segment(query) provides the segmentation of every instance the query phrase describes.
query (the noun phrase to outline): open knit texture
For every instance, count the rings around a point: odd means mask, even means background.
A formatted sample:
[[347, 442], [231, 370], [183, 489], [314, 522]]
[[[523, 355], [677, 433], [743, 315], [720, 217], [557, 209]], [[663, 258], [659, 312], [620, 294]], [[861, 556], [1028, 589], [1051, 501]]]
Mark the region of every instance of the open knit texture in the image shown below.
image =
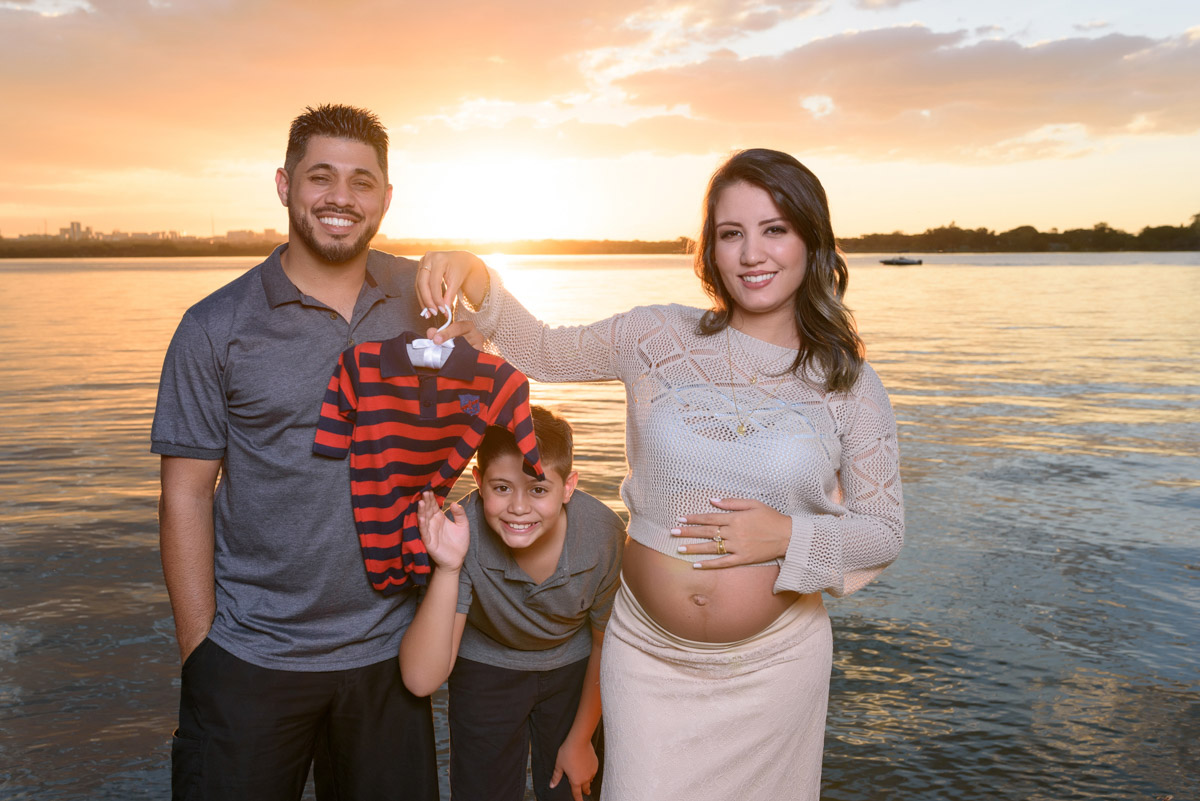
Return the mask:
[[627, 404], [626, 449], [628, 469], [620, 494], [630, 514], [629, 537], [666, 555], [695, 562], [716, 555], [678, 554], [678, 545], [703, 541], [669, 536], [679, 516], [715, 512], [709, 498], [755, 498], [792, 519], [792, 535], [773, 590], [806, 593], [824, 590], [839, 597], [861, 588], [896, 558], [903, 542], [904, 520], [895, 420], [888, 397], [875, 371], [866, 363], [850, 392], [826, 392], [822, 375], [799, 377], [789, 369], [797, 351], [761, 341], [733, 329], [705, 337], [696, 332], [703, 310], [679, 305], [639, 307], [586, 326], [549, 327], [536, 319], [504, 288], [497, 273], [489, 269], [490, 293], [478, 310], [461, 303], [462, 312], [509, 362], [535, 381], [550, 382], [620, 380], [625, 384]]

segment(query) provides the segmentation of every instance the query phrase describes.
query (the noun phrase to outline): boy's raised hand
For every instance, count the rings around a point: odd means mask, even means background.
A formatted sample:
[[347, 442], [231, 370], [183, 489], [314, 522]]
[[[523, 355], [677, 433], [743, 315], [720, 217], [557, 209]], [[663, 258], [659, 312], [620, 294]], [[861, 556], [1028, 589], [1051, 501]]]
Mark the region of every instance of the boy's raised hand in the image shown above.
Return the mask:
[[421, 538], [430, 557], [437, 567], [450, 570], [457, 570], [461, 568], [469, 547], [470, 537], [469, 523], [465, 512], [458, 503], [450, 503], [449, 508], [452, 519], [448, 519], [439, 507], [433, 492], [425, 491], [418, 502], [418, 521]]
[[569, 783], [572, 794], [575, 801], [583, 801], [583, 794], [591, 795], [591, 783], [599, 767], [599, 760], [590, 738], [573, 739], [570, 733], [558, 751], [555, 767], [549, 786], [554, 789], [565, 774]]

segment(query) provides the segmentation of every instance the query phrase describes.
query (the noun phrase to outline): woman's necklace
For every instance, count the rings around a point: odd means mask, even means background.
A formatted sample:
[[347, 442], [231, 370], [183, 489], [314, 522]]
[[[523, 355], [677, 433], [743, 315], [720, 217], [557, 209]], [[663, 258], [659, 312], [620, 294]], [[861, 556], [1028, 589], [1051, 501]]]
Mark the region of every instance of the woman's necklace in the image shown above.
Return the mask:
[[[734, 370], [732, 358], [732, 346], [729, 333], [729, 326], [725, 326], [725, 334], [727, 349], [727, 355], [730, 377], [730, 386], [733, 404], [735, 408], [735, 414], [737, 421], [736, 431], [739, 436], [746, 436], [748, 429], [746, 423], [747, 418], [743, 418], [740, 412], [740, 408], [737, 401]], [[751, 376], [748, 382], [752, 385], [757, 384], [757, 376]]]

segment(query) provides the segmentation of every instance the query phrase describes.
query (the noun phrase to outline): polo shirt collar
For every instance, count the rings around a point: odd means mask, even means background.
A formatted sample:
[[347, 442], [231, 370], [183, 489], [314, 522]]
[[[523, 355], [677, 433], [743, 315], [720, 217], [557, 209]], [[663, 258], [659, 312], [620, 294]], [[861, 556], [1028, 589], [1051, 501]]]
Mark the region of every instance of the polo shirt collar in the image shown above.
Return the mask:
[[[304, 297], [300, 291], [287, 276], [282, 267], [282, 256], [289, 246], [286, 242], [277, 247], [262, 264], [261, 276], [263, 285], [269, 305], [273, 308], [292, 302], [303, 302]], [[400, 297], [412, 288], [405, 287], [397, 271], [386, 269], [386, 263], [390, 257], [381, 251], [369, 250], [366, 268], [367, 297], [373, 301], [381, 297]]]
[[367, 282], [370, 287], [376, 287], [386, 297], [399, 297], [414, 292], [411, 280], [402, 280], [400, 271], [387, 269], [387, 263], [395, 258], [383, 252], [372, 249], [368, 251], [367, 270]]
[[291, 302], [301, 302], [304, 298], [299, 290], [289, 279], [283, 269], [281, 258], [288, 246], [286, 242], [276, 248], [262, 264], [261, 279], [269, 305], [273, 308]]
[[[383, 378], [415, 375], [416, 371], [408, 354], [406, 346], [422, 336], [412, 332], [406, 332], [402, 335], [382, 342], [380, 352], [380, 371]], [[457, 380], [470, 381], [476, 378], [479, 352], [462, 337], [454, 339], [454, 346], [446, 362], [437, 372], [438, 376]]]

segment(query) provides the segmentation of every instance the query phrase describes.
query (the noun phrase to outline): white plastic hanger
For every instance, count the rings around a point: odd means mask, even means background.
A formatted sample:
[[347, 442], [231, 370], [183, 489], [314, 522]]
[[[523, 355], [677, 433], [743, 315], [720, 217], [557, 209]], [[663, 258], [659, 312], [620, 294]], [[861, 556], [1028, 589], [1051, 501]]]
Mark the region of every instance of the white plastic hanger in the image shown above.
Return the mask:
[[[414, 367], [423, 367], [435, 369], [440, 369], [445, 363], [454, 347], [454, 339], [449, 339], [439, 345], [430, 339], [418, 338], [407, 345], [407, 351], [411, 362]], [[452, 323], [452, 313], [450, 308], [444, 306], [440, 309], [447, 317], [446, 322], [438, 328], [438, 333], [444, 330]]]

